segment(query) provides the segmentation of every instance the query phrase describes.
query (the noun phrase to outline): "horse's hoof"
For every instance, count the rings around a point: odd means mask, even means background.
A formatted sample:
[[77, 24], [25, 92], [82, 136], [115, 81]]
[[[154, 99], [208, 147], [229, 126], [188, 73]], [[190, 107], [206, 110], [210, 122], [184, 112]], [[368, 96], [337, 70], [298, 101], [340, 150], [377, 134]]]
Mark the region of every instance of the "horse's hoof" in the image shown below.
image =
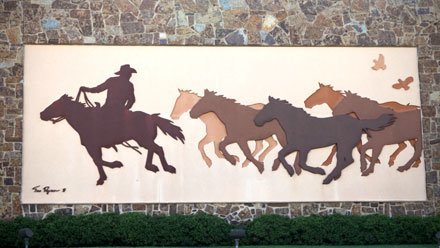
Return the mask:
[[272, 171], [274, 171], [278, 170], [278, 169], [280, 165], [280, 161], [277, 159], [275, 159], [272, 166]]
[[394, 165], [394, 161], [392, 161], [390, 160], [388, 164], [389, 166], [390, 167]]
[[411, 166], [414, 168], [416, 168], [420, 165], [421, 161], [418, 161], [414, 162], [415, 163]]
[[230, 164], [235, 165], [236, 163], [236, 161], [233, 156], [229, 155], [224, 155], [224, 159], [226, 159]]
[[123, 167], [123, 164], [119, 161], [114, 161], [113, 164], [113, 168], [119, 168]]
[[250, 161], [246, 159], [243, 163], [242, 165], [242, 169], [243, 168], [247, 167], [250, 163]]
[[146, 169], [155, 173], [159, 171], [158, 167], [154, 165], [149, 165], [151, 166], [147, 166], [145, 167]]
[[99, 179], [96, 184], [97, 185], [103, 185], [105, 180], [103, 179]]
[[272, 167], [272, 171], [275, 171], [279, 169], [280, 165], [280, 163], [274, 162], [273, 166]]
[[326, 178], [323, 180], [323, 184], [328, 184], [333, 180], [330, 178]]
[[176, 172], [176, 171], [175, 167], [174, 167], [170, 165], [168, 165], [164, 170], [170, 173], [175, 174]]
[[233, 157], [234, 159], [237, 163], [241, 161], [240, 160], [239, 157], [234, 155]]
[[406, 167], [402, 166], [397, 169], [399, 172], [403, 172], [409, 169], [410, 168], [404, 168]]
[[325, 170], [324, 170], [320, 168], [316, 168], [315, 172], [313, 173], [316, 174], [325, 175], [326, 174]]
[[212, 166], [212, 162], [211, 159], [205, 159], [205, 162], [208, 167], [211, 167]]
[[366, 171], [363, 171], [361, 174], [361, 176], [368, 176], [370, 173]]

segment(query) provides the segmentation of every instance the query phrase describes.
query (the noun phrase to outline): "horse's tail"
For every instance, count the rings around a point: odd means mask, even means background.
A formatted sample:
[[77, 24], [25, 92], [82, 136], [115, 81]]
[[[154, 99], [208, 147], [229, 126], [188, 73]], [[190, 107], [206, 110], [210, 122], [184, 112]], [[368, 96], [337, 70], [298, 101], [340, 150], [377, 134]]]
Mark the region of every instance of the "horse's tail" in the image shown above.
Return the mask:
[[392, 125], [395, 121], [396, 117], [395, 118], [393, 114], [382, 114], [382, 115], [375, 119], [369, 119], [359, 120], [360, 127], [368, 134], [368, 129], [375, 131], [379, 131], [383, 129], [388, 126]]
[[185, 139], [184, 135], [180, 127], [176, 126], [177, 125], [172, 124], [173, 122], [167, 119], [165, 119], [159, 116], [159, 114], [153, 114], [153, 119], [156, 124], [165, 135], [170, 135], [173, 139], [177, 140], [177, 139], [184, 143]]

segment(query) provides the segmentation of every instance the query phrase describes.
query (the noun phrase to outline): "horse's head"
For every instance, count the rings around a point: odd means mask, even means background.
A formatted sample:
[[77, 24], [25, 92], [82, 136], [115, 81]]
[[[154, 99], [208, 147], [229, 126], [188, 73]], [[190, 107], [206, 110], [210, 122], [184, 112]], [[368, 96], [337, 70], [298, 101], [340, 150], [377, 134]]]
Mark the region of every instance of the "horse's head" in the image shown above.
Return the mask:
[[71, 102], [72, 98], [66, 95], [64, 95], [50, 105], [43, 111], [40, 113], [40, 117], [43, 121], [47, 121], [52, 120], [53, 122], [55, 118], [64, 117], [66, 104], [67, 102]]
[[196, 94], [188, 90], [183, 90], [179, 89], [180, 94], [176, 100], [171, 114], [171, 119], [175, 120], [179, 119], [181, 115], [185, 112], [189, 111], [200, 99], [200, 97]]
[[218, 105], [219, 105], [217, 100], [216, 93], [208, 90], [205, 90], [204, 95], [192, 108], [190, 112], [190, 117], [196, 119], [194, 118], [198, 118], [202, 115], [217, 109]]
[[258, 126], [262, 126], [266, 123], [271, 121], [275, 119], [277, 110], [276, 104], [277, 106], [277, 100], [274, 98], [270, 96], [267, 98], [269, 99], [269, 103], [267, 104], [259, 111], [254, 119], [254, 123]]
[[321, 83], [319, 83], [319, 88], [311, 95], [307, 98], [304, 102], [306, 108], [312, 108], [317, 105], [320, 105], [325, 103], [330, 99], [328, 99], [332, 94], [335, 91], [331, 85], [325, 85]]

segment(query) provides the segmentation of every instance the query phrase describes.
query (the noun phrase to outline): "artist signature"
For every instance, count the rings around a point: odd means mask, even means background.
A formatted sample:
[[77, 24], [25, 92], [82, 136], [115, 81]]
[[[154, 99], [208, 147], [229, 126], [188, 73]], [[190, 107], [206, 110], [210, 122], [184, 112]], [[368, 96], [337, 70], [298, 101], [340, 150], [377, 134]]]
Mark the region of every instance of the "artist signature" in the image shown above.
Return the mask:
[[66, 192], [67, 189], [66, 188], [58, 189], [53, 189], [49, 187], [51, 186], [45, 186], [43, 187], [39, 185], [32, 187], [33, 192], [38, 193], [46, 193], [47, 195], [51, 193], [62, 192], [62, 193]]

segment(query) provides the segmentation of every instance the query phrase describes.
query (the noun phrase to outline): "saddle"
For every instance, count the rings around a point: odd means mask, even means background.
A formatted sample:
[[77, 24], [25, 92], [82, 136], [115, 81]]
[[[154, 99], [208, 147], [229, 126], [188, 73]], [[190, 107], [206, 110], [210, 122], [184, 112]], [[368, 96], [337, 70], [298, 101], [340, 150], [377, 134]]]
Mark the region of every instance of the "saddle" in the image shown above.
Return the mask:
[[[102, 107], [100, 103], [96, 101], [93, 105], [88, 98], [86, 93], [83, 91], [84, 95], [85, 104], [91, 111], [92, 120], [95, 119], [101, 126], [112, 125], [108, 129], [115, 131], [122, 130], [127, 119], [131, 119], [133, 112], [124, 108], [118, 111], [118, 109], [106, 108]], [[133, 146], [126, 141], [120, 144], [132, 149], [138, 153], [142, 154], [139, 150], [139, 146]], [[75, 101], [79, 102], [81, 91], [79, 91]], [[118, 151], [116, 144], [111, 146], [117, 153]]]

